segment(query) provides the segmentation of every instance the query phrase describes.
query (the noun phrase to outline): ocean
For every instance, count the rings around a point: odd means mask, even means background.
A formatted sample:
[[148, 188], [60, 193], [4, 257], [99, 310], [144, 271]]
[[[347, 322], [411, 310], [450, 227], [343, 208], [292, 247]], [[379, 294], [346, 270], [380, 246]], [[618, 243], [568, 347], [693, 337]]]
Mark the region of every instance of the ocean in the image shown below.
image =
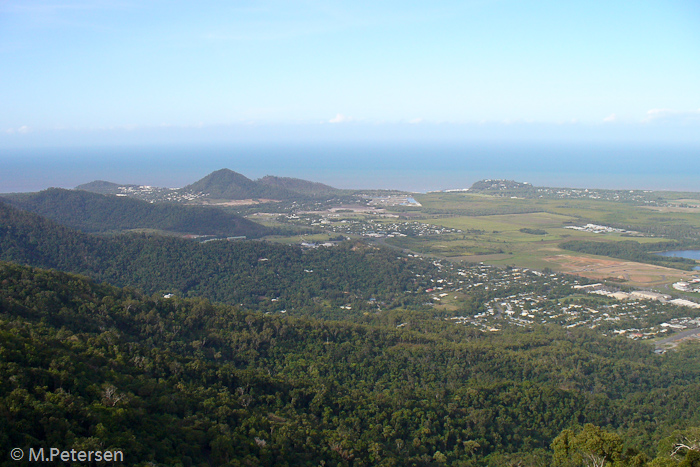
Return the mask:
[[397, 189], [415, 192], [468, 188], [473, 182], [487, 178], [511, 179], [540, 186], [693, 191], [700, 191], [700, 171], [696, 162], [700, 159], [700, 146], [666, 144], [578, 143], [438, 143], [326, 143], [182, 145], [100, 146], [64, 148], [2, 149], [0, 156], [0, 192], [36, 191], [50, 187], [70, 188], [95, 180], [169, 187], [180, 187], [196, 181], [214, 170], [229, 168], [253, 179], [268, 175], [295, 177], [324, 183], [340, 188], [379, 189]]

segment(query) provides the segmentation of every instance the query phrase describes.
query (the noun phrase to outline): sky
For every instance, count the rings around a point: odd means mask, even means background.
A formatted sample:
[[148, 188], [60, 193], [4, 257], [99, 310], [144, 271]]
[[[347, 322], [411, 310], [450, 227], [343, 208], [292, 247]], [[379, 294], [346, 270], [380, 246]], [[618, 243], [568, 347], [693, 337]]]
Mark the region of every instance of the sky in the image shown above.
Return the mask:
[[700, 3], [696, 0], [571, 1], [565, 0], [353, 0], [240, 0], [195, 2], [174, 0], [0, 0], [0, 148], [53, 146], [255, 140], [432, 139], [462, 139], [640, 140], [700, 142]]

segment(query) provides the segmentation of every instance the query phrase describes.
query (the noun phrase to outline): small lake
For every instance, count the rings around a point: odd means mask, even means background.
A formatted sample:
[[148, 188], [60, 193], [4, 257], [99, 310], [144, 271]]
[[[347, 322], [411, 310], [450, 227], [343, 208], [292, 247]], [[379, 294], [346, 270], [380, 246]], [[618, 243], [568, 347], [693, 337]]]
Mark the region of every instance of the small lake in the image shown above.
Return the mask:
[[[672, 257], [680, 257], [697, 260], [700, 260], [700, 250], [677, 250], [673, 251], [669, 251], [658, 253], [657, 254], [661, 256]], [[692, 269], [696, 270], [700, 270], [700, 266], [697, 266]]]

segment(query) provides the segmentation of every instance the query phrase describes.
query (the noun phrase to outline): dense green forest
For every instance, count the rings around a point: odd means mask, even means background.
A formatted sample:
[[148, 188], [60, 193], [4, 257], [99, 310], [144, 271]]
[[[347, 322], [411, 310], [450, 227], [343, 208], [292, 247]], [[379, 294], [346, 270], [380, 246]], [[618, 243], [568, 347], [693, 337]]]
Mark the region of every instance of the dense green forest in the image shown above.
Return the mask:
[[605, 242], [599, 241], [572, 240], [559, 244], [561, 248], [573, 251], [595, 255], [605, 256], [628, 260], [687, 270], [691, 270], [698, 264], [695, 260], [679, 257], [669, 257], [657, 255], [650, 252], [686, 247], [691, 245], [697, 247], [697, 243], [684, 243], [678, 242], [670, 243], [666, 242], [656, 243], [649, 243], [643, 244], [632, 240], [628, 241]]
[[258, 180], [258, 183], [271, 186], [281, 187], [299, 194], [309, 196], [319, 196], [336, 195], [342, 191], [326, 184], [288, 177], [281, 177], [268, 175]]
[[[31, 213], [0, 204], [0, 260], [79, 273], [114, 285], [138, 287], [148, 293], [173, 293], [184, 296], [203, 296], [215, 301], [253, 306], [263, 311], [292, 311], [330, 318], [361, 314], [367, 310], [376, 310], [378, 306], [418, 305], [426, 299], [416, 292], [429, 285], [429, 275], [437, 270], [431, 263], [404, 256], [398, 257], [395, 251], [349, 242], [330, 249], [324, 248], [305, 251], [298, 247], [254, 241], [212, 241], [204, 244], [172, 237], [137, 234], [97, 237], [74, 231]], [[350, 306], [351, 310], [340, 309], [340, 306]]]
[[[493, 336], [445, 323], [431, 332], [264, 315], [246, 308], [214, 305], [203, 299], [163, 298], [98, 284], [78, 276], [1, 263], [0, 274], [0, 410], [5, 428], [0, 432], [0, 452], [15, 448], [122, 449], [127, 465], [335, 465], [498, 466], [593, 465], [577, 462], [587, 454], [606, 455], [619, 466], [643, 465], [660, 450], [656, 466], [694, 465], [692, 450], [680, 449], [677, 461], [669, 457], [675, 430], [700, 425], [700, 346], [690, 345], [660, 357], [653, 354], [648, 345], [621, 339], [604, 338], [590, 331], [545, 327]], [[415, 324], [425, 318], [419, 313], [392, 311]], [[6, 459], [2, 465], [19, 465]]]
[[[676, 218], [664, 216], [650, 219], [648, 222], [635, 224], [628, 223], [614, 222], [607, 223], [609, 226], [639, 232], [652, 237], [666, 238], [674, 240], [677, 244], [674, 248], [697, 247], [700, 242], [700, 229], [681, 218]], [[658, 250], [663, 250], [669, 247], [667, 243], [665, 246], [661, 246]], [[581, 222], [594, 222], [582, 219]]]
[[22, 209], [33, 212], [63, 225], [86, 232], [101, 233], [122, 231], [136, 229], [152, 229], [185, 234], [224, 236], [245, 236], [249, 238], [257, 238], [275, 233], [272, 229], [263, 226], [231, 213], [216, 208], [185, 206], [167, 203], [154, 204], [125, 197], [98, 194], [85, 191], [53, 188], [36, 193], [20, 194], [5, 197], [7, 201]]
[[518, 231], [525, 233], [533, 235], [547, 235], [547, 231], [542, 229], [524, 228], [522, 228]]

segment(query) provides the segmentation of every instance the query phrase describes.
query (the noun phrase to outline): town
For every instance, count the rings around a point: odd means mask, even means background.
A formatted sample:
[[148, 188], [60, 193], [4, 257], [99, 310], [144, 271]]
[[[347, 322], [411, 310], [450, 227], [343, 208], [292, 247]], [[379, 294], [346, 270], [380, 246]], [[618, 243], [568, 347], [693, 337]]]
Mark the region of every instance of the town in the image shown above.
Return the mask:
[[[676, 331], [700, 327], [700, 304], [686, 299], [672, 299], [671, 295], [639, 290], [625, 292], [575, 276], [517, 268], [500, 268], [483, 264], [471, 264], [457, 265], [451, 262], [434, 260], [433, 264], [438, 267], [439, 275], [429, 279], [431, 285], [423, 291], [427, 299], [425, 304], [443, 312], [445, 320], [457, 325], [472, 326], [485, 332], [497, 332], [508, 327], [526, 327], [551, 324], [560, 325], [567, 328], [584, 327], [595, 329], [608, 336], [621, 336], [631, 339], [652, 339], [666, 336]], [[464, 300], [470, 296], [478, 297], [484, 302], [468, 315], [462, 313]]]

